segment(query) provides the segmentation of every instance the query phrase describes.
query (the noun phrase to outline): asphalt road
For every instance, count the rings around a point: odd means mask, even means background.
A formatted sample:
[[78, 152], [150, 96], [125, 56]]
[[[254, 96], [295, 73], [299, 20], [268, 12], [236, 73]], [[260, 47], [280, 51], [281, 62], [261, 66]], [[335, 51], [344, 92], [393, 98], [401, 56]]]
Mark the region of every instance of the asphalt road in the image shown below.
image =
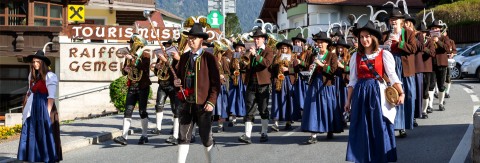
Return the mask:
[[[398, 162], [404, 163], [427, 162], [443, 163], [448, 162], [471, 162], [468, 152], [470, 147], [467, 129], [472, 122], [472, 116], [473, 108], [480, 105], [477, 94], [480, 94], [480, 83], [476, 80], [458, 80], [452, 85], [451, 98], [447, 99], [446, 111], [438, 111], [437, 99], [434, 104], [434, 113], [430, 114], [428, 119], [418, 119], [419, 127], [407, 131], [408, 138], [397, 138]], [[225, 127], [226, 131], [220, 134], [214, 133], [214, 138], [217, 143], [215, 150], [215, 159], [219, 162], [239, 163], [252, 162], [270, 163], [283, 162], [345, 162], [346, 149], [348, 137], [348, 128], [342, 134], [336, 134], [333, 140], [327, 140], [325, 133], [318, 136], [319, 142], [310, 146], [305, 143], [309, 137], [309, 133], [299, 132], [300, 121], [293, 124], [295, 131], [284, 131], [269, 134], [269, 141], [265, 143], [259, 143], [260, 122], [256, 121], [252, 135], [253, 144], [245, 145], [237, 141], [238, 136], [242, 135], [244, 130], [243, 123], [233, 127]], [[178, 147], [166, 144], [165, 140], [168, 136], [171, 125], [165, 125], [161, 135], [150, 135], [150, 143], [143, 145], [136, 144], [140, 136], [138, 133], [129, 136], [128, 145], [124, 146], [118, 145], [110, 141], [84, 148], [64, 154], [64, 162], [172, 162], [176, 162], [177, 152]], [[197, 135], [197, 142], [191, 145], [187, 162], [204, 162], [205, 158], [203, 148]], [[151, 116], [154, 117], [153, 110], [150, 110]], [[164, 122], [172, 121], [167, 117]]]

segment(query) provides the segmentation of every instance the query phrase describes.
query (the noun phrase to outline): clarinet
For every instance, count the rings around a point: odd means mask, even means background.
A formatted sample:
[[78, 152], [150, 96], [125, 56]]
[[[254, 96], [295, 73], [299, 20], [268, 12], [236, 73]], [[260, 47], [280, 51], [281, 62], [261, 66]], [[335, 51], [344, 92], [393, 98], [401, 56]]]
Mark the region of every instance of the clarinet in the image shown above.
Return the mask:
[[[308, 83], [311, 83], [312, 76], [315, 74], [313, 74], [316, 68], [317, 68], [317, 64], [312, 61], [313, 65], [314, 64], [312, 69], [311, 69], [309, 73], [310, 75], [309, 80], [308, 78]], [[321, 59], [319, 53], [318, 55], [318, 51], [317, 54], [316, 59], [320, 60]]]

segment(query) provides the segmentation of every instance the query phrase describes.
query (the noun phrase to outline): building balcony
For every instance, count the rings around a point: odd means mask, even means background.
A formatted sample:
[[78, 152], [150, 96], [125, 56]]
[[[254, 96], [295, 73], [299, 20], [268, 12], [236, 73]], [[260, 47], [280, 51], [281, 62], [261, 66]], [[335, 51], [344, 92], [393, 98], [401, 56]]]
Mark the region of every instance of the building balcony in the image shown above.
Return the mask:
[[49, 53], [45, 53], [49, 56], [58, 57], [59, 55], [59, 43], [58, 45], [60, 32], [64, 29], [61, 27], [50, 27], [28, 26], [0, 26], [0, 56], [24, 56], [29, 55], [38, 50], [43, 49], [43, 46], [48, 42], [52, 42], [56, 44], [48, 46], [46, 50]]

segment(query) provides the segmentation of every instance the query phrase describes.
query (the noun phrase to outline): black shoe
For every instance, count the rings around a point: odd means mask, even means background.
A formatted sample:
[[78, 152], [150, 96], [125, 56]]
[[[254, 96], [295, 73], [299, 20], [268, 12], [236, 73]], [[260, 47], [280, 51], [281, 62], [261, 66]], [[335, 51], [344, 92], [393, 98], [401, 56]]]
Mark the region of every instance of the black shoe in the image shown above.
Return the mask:
[[228, 125], [228, 127], [234, 127], [235, 126], [234, 122], [229, 122]]
[[333, 139], [333, 135], [334, 137], [333, 132], [328, 132], [327, 135], [327, 139]]
[[418, 124], [415, 118], [414, 118], [413, 122], [413, 126], [416, 127], [418, 127]]
[[279, 132], [279, 130], [278, 126], [274, 125], [272, 125], [271, 128], [272, 132]]
[[224, 131], [224, 127], [218, 127], [216, 133], [222, 133]]
[[446, 100], [444, 100], [443, 105], [446, 105]]
[[439, 105], [439, 111], [444, 111], [445, 109], [444, 105]]
[[195, 136], [193, 134], [190, 141], [190, 143], [195, 143]]
[[248, 144], [251, 144], [252, 142], [250, 137], [247, 137], [245, 134], [241, 136], [238, 138], [238, 141]]
[[172, 136], [168, 137], [165, 141], [167, 143], [172, 143], [173, 139], [176, 139]]
[[260, 142], [267, 142], [268, 140], [268, 135], [264, 133], [261, 134]]
[[399, 130], [399, 136], [400, 138], [404, 138], [408, 136], [407, 135], [406, 131], [402, 129], [403, 130]]
[[426, 113], [422, 113], [422, 117], [420, 118], [424, 119], [428, 119], [428, 114]]
[[115, 138], [114, 137], [113, 141], [119, 144], [123, 145], [127, 145], [127, 141], [123, 136], [119, 136]]
[[449, 94], [445, 94], [445, 98], [450, 98], [450, 95]]
[[433, 113], [433, 108], [429, 106], [427, 109], [427, 113]]
[[152, 134], [160, 135], [161, 132], [162, 131], [156, 128], [152, 130], [151, 131]]
[[311, 136], [311, 138], [310, 136], [307, 142], [309, 144], [315, 144], [317, 141], [317, 139]]
[[438, 94], [436, 93], [434, 93], [434, 97], [438, 99]]
[[285, 126], [284, 130], [288, 131], [292, 130], [292, 126], [291, 123], [287, 123]]
[[138, 142], [138, 144], [144, 144], [149, 142], [148, 137], [146, 136], [141, 136]]

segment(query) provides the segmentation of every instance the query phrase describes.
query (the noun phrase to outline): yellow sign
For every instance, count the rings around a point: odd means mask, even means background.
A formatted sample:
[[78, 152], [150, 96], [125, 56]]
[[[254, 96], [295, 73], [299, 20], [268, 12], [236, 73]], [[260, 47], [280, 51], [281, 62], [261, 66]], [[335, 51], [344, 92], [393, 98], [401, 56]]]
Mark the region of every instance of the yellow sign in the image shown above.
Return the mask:
[[85, 20], [85, 6], [83, 5], [68, 5], [68, 21], [71, 22], [84, 22]]

